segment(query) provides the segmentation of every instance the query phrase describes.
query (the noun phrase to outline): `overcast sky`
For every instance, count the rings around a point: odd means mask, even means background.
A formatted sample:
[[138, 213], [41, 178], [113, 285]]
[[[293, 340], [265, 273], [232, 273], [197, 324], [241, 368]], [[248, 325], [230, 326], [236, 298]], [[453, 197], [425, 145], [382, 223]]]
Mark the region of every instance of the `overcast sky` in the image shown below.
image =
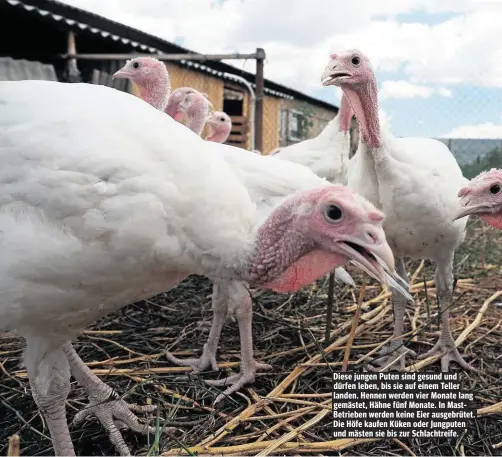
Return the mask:
[[[251, 52], [257, 47], [263, 47], [267, 54], [265, 77], [336, 104], [339, 99], [338, 89], [320, 87], [320, 76], [330, 53], [356, 47], [371, 58], [379, 84], [381, 113], [395, 135], [404, 136], [414, 135], [477, 138], [502, 138], [502, 0], [63, 0], [69, 4], [74, 5], [171, 41], [198, 52]], [[253, 72], [254, 62], [232, 63]]]

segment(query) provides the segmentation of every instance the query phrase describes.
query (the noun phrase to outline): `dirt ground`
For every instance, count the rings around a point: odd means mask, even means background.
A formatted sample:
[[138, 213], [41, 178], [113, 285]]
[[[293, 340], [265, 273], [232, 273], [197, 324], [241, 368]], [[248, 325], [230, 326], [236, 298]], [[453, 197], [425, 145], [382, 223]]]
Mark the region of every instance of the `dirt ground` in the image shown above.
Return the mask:
[[[490, 406], [502, 401], [502, 296], [486, 301], [502, 288], [502, 235], [476, 220], [470, 222], [467, 239], [456, 255], [455, 274], [458, 279], [451, 314], [453, 337], [462, 339], [459, 350], [478, 372], [462, 372], [462, 387], [474, 392], [478, 416], [458, 439], [333, 440], [331, 428], [331, 395], [332, 373], [341, 369], [358, 297], [359, 291], [337, 285], [335, 289], [336, 305], [329, 342], [324, 341], [326, 314], [327, 278], [293, 296], [265, 292], [255, 298], [253, 327], [256, 359], [273, 365], [274, 370], [258, 377], [257, 382], [214, 408], [212, 402], [221, 389], [204, 384], [204, 379], [220, 377], [238, 370], [239, 340], [237, 324], [230, 322], [224, 327], [218, 354], [220, 372], [191, 375], [188, 368], [175, 367], [164, 358], [163, 351], [167, 349], [179, 356], [198, 354], [209, 332], [211, 283], [203, 278], [191, 277], [174, 290], [148, 301], [130, 305], [98, 322], [75, 342], [75, 349], [90, 367], [130, 403], [159, 405], [159, 415], [151, 414], [151, 423], [160, 430], [162, 425], [174, 424], [183, 430], [176, 436], [141, 436], [124, 431], [125, 440], [135, 455], [183, 454], [188, 455], [354, 455], [361, 456], [418, 455], [457, 455], [461, 456], [502, 455], [502, 406]], [[28, 382], [20, 360], [23, 344], [19, 338], [9, 334], [0, 337], [0, 454], [6, 456], [9, 436], [20, 434], [22, 455], [53, 455], [48, 430], [32, 399]], [[392, 335], [392, 315], [389, 294], [373, 281], [367, 280], [359, 322], [350, 351], [349, 370], [363, 370], [368, 360], [367, 355]], [[420, 354], [431, 348], [437, 339], [438, 319], [431, 263], [407, 262], [415, 303], [409, 305], [405, 330], [414, 330], [417, 335], [409, 335], [406, 345]], [[91, 419], [70, 429], [77, 455], [113, 455], [114, 450], [98, 421]], [[83, 392], [74, 382], [67, 404], [69, 420], [88, 403]], [[420, 371], [440, 371], [439, 361], [429, 361]], [[349, 270], [359, 286], [365, 276], [349, 265]], [[461, 370], [456, 364], [452, 364], [451, 371]]]

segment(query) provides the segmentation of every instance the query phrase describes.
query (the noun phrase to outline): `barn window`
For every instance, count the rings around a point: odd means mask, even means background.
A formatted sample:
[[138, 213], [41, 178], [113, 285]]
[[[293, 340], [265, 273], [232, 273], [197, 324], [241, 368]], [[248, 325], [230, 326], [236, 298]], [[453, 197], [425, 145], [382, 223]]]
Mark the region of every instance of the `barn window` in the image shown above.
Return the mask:
[[289, 114], [288, 125], [288, 140], [293, 141], [301, 141], [307, 138], [307, 132], [305, 127], [308, 121], [308, 117], [304, 115], [301, 111], [295, 110], [290, 110], [288, 114]]
[[288, 110], [286, 109], [281, 109], [280, 112], [280, 138], [281, 146], [285, 144], [282, 144], [288, 140]]

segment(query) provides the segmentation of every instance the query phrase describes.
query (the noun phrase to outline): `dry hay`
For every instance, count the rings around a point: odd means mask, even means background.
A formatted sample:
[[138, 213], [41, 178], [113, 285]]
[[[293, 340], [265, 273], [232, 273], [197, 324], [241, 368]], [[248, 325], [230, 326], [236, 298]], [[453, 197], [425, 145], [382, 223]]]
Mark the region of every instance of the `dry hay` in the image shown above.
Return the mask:
[[[151, 415], [152, 425], [174, 425], [182, 428], [182, 433], [174, 437], [153, 436], [145, 437], [127, 432], [123, 434], [134, 454], [205, 455], [502, 455], [502, 413], [502, 302], [501, 242], [500, 233], [475, 221], [469, 224], [468, 238], [456, 256], [455, 274], [458, 278], [451, 316], [452, 331], [462, 352], [479, 373], [462, 373], [463, 388], [474, 392], [479, 415], [459, 439], [362, 440], [331, 439], [331, 372], [341, 369], [345, 354], [349, 370], [364, 368], [370, 354], [375, 353], [392, 334], [392, 315], [388, 293], [373, 282], [365, 286], [360, 318], [348, 343], [359, 291], [337, 286], [335, 292], [337, 303], [329, 342], [324, 342], [327, 278], [295, 295], [287, 296], [266, 292], [256, 297], [253, 327], [256, 359], [273, 364], [275, 371], [258, 376], [256, 383], [213, 409], [212, 402], [221, 389], [208, 386], [203, 380], [238, 370], [239, 342], [237, 325], [230, 323], [224, 327], [219, 349], [220, 373], [205, 373], [201, 376], [191, 375], [188, 368], [173, 367], [162, 355], [165, 348], [186, 357], [201, 349], [209, 330], [211, 284], [203, 278], [191, 277], [174, 290], [148, 301], [131, 305], [103, 319], [83, 334], [75, 344], [76, 350], [91, 369], [129, 402], [158, 404], [161, 412]], [[21, 452], [25, 455], [53, 454], [47, 428], [32, 399], [25, 373], [20, 365], [22, 342], [12, 334], [0, 338], [0, 454], [18, 455], [13, 439], [9, 450], [9, 438], [16, 433], [21, 437]], [[412, 277], [412, 291], [417, 301], [408, 310], [406, 345], [419, 353], [427, 352], [437, 339], [438, 317], [430, 263], [411, 262], [406, 265]], [[78, 455], [110, 455], [115, 452], [97, 420], [89, 420], [70, 431]], [[69, 420], [88, 403], [83, 392], [74, 382], [67, 405]], [[420, 370], [439, 371], [439, 364], [433, 359], [419, 363]], [[359, 285], [364, 275], [349, 267]], [[460, 369], [453, 363], [452, 370]]]

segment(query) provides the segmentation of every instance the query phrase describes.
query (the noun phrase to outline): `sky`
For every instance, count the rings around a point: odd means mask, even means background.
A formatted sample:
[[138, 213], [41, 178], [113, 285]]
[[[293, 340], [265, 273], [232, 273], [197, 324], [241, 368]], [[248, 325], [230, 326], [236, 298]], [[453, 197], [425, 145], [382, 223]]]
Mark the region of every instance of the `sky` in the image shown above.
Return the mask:
[[[259, 46], [267, 52], [264, 77], [337, 105], [341, 96], [338, 88], [321, 86], [320, 77], [331, 53], [356, 48], [369, 57], [375, 70], [379, 89], [379, 104], [381, 120], [398, 136], [421, 136], [463, 138], [502, 138], [502, 0], [193, 0], [63, 0], [68, 4], [88, 10], [202, 53], [239, 52], [252, 52]], [[227, 62], [249, 71], [254, 71], [254, 62]]]

